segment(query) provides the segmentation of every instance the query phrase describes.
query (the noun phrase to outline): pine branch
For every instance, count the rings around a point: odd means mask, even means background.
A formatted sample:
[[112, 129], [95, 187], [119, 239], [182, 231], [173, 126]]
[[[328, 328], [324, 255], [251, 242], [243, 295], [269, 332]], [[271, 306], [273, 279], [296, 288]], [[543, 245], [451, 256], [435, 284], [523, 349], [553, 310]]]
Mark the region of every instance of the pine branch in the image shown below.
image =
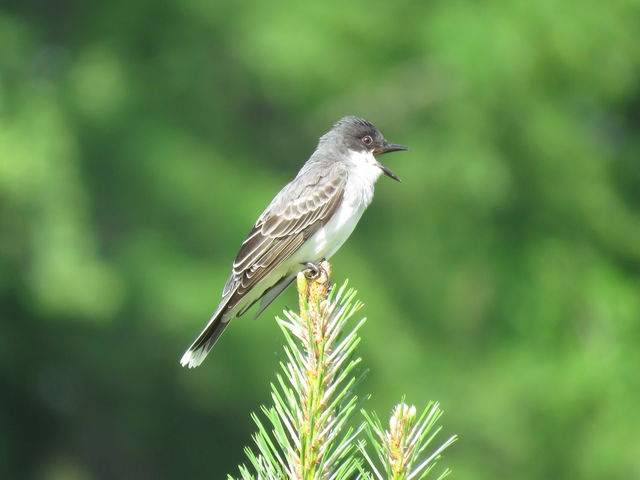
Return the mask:
[[[421, 415], [417, 418], [415, 406], [409, 406], [403, 401], [394, 408], [391, 416], [388, 430], [384, 430], [380, 421], [375, 414], [370, 415], [366, 412], [362, 411], [367, 423], [366, 432], [375, 450], [381, 466], [387, 478], [394, 480], [409, 480], [425, 478], [440, 458], [442, 451], [457, 440], [457, 436], [452, 436], [425, 459], [421, 459], [421, 455], [440, 431], [442, 427], [436, 427], [437, 422], [443, 413], [438, 403], [430, 402]], [[376, 464], [367, 453], [364, 445], [360, 443], [359, 448], [378, 480], [384, 479], [377, 469]], [[441, 480], [451, 472], [447, 468], [437, 479]]]
[[347, 281], [340, 289], [330, 287], [330, 264], [323, 262], [317, 276], [309, 279], [301, 272], [297, 278], [300, 314], [286, 310], [284, 319], [277, 319], [285, 337], [285, 361], [281, 362], [281, 372], [271, 385], [273, 406], [261, 408], [263, 416], [251, 415], [259, 430], [253, 437], [256, 450], [245, 449], [251, 468], [241, 465], [240, 473], [242, 480], [259, 479], [334, 480], [383, 478], [368, 454], [360, 433], [366, 430], [382, 469], [389, 479], [411, 480], [424, 478], [453, 438], [420, 463], [420, 456], [438, 431], [434, 427], [441, 414], [437, 404], [431, 404], [416, 422], [414, 408], [401, 404], [394, 410], [389, 431], [385, 432], [376, 416], [364, 413], [366, 421], [354, 428], [349, 424], [359, 402], [352, 389], [357, 380], [355, 369], [361, 360], [354, 353], [360, 341], [358, 331], [366, 319], [353, 324], [350, 320], [363, 305], [355, 299], [356, 291], [347, 287]]

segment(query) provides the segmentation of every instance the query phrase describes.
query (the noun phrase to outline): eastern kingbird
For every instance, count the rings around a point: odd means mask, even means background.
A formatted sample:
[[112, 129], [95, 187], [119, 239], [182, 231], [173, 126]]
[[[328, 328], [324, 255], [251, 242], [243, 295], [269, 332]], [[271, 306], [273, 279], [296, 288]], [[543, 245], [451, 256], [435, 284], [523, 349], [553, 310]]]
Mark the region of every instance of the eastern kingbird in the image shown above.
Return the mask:
[[407, 149], [403, 146], [389, 143], [373, 124], [361, 118], [349, 116], [338, 121], [331, 130], [320, 138], [317, 148], [293, 180], [280, 191], [260, 216], [242, 245], [233, 264], [233, 270], [224, 288], [219, 306], [204, 329], [185, 353], [180, 361], [183, 366], [194, 367], [200, 365], [231, 320], [244, 314], [256, 302], [262, 298], [256, 317], [291, 283], [307, 263], [316, 263], [333, 255], [351, 234], [364, 211], [372, 201], [375, 182], [382, 173], [399, 182], [398, 177], [375, 158], [380, 154]]

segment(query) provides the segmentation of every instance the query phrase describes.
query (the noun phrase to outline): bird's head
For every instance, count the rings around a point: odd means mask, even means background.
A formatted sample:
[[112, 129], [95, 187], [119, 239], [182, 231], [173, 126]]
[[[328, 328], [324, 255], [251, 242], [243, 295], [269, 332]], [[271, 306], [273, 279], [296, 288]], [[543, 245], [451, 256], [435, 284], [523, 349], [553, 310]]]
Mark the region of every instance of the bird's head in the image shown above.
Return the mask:
[[[347, 116], [339, 120], [325, 136], [331, 138], [335, 141], [345, 146], [348, 150], [360, 153], [373, 155], [375, 157], [382, 154], [396, 151], [409, 150], [404, 146], [395, 144], [388, 142], [376, 127], [371, 123], [361, 118], [353, 116]], [[376, 166], [380, 168], [384, 174], [395, 180], [400, 181], [400, 179], [389, 169], [380, 162], [374, 159]]]

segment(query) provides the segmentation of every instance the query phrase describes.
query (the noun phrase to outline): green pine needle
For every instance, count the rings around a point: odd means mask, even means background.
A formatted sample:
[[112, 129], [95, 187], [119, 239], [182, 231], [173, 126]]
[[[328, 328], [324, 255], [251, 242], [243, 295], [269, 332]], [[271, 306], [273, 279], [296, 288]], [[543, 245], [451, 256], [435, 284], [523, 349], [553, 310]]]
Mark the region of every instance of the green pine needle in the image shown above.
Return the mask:
[[[437, 423], [442, 413], [437, 403], [430, 403], [417, 418], [415, 408], [402, 402], [394, 409], [389, 429], [385, 430], [377, 416], [361, 410], [365, 421], [353, 426], [353, 417], [361, 402], [352, 390], [365, 374], [355, 375], [361, 359], [354, 355], [361, 339], [357, 333], [365, 322], [364, 318], [353, 324], [353, 317], [364, 305], [355, 299], [357, 292], [348, 286], [347, 280], [341, 287], [327, 290], [328, 283], [322, 284], [319, 280], [308, 282], [301, 273], [298, 278], [301, 312], [286, 311], [277, 321], [285, 337], [285, 359], [280, 365], [282, 371], [271, 385], [272, 407], [261, 407], [261, 415], [251, 414], [258, 430], [253, 437], [255, 449], [245, 448], [249, 466], [241, 465], [239, 471], [241, 480], [278, 480], [285, 479], [308, 480], [386, 479], [399, 480], [421, 480], [429, 474], [440, 458], [442, 453], [456, 438], [452, 437], [428, 455], [424, 453], [440, 430]], [[450, 471], [445, 469], [438, 478], [443, 479]]]

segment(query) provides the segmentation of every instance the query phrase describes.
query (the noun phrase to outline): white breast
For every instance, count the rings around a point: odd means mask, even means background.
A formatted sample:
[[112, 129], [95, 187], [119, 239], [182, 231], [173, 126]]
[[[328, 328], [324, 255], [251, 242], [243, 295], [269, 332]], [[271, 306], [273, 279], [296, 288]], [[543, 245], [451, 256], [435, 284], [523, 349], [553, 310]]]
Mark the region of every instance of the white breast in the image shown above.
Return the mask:
[[374, 185], [381, 173], [376, 160], [371, 153], [363, 154], [353, 152], [348, 162], [349, 176], [346, 183], [342, 201], [340, 205], [328, 223], [314, 234], [296, 253], [295, 258], [300, 262], [310, 261], [315, 262], [330, 258], [350, 236], [365, 210], [372, 201], [374, 192]]

